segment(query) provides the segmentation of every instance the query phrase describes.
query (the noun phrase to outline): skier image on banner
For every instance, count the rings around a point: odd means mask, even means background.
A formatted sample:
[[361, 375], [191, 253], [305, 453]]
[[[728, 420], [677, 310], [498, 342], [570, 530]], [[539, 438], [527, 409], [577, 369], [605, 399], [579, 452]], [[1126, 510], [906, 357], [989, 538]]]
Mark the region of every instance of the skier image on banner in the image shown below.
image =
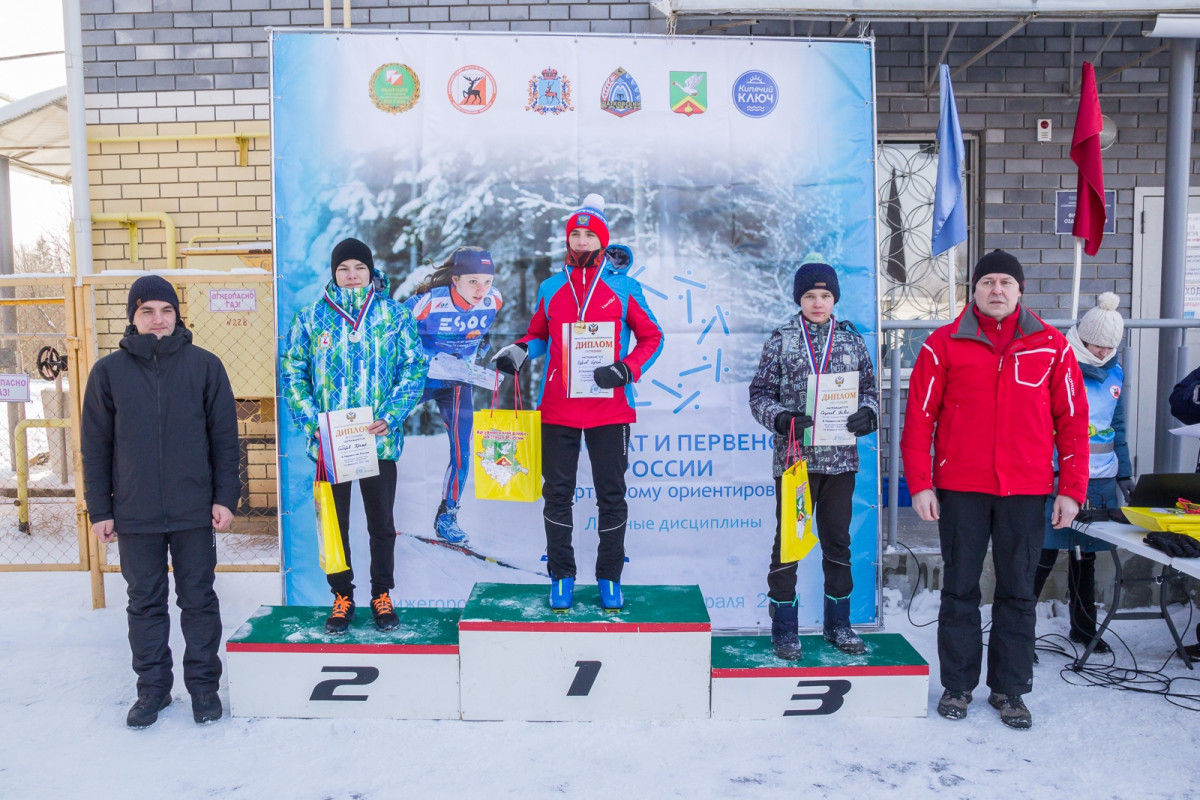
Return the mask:
[[[800, 457], [807, 463], [814, 518], [821, 550], [824, 579], [824, 638], [844, 653], [865, 653], [865, 642], [850, 628], [850, 597], [853, 587], [850, 560], [852, 502], [859, 463], [856, 439], [877, 430], [878, 404], [875, 375], [866, 343], [851, 323], [833, 318], [833, 308], [840, 296], [838, 277], [832, 266], [822, 263], [805, 263], [795, 272], [793, 297], [801, 312], [773, 332], [765, 344], [757, 373], [749, 386], [750, 409], [757, 422], [775, 433], [773, 468], [776, 497], [781, 497], [782, 476], [796, 459], [789, 452], [789, 438], [799, 442]], [[795, 661], [801, 658], [796, 590], [797, 562], [781, 562], [782, 508], [777, 504], [777, 525], [768, 577], [773, 649], [779, 658]], [[829, 390], [837, 386], [847, 387], [856, 382], [857, 392]], [[825, 410], [815, 399], [828, 397]], [[805, 429], [817, 427], [812, 436], [804, 436]]]
[[640, 284], [624, 272], [632, 260], [628, 247], [609, 247], [609, 231], [602, 197], [590, 193], [566, 222], [566, 257], [561, 271], [541, 283], [527, 334], [498, 352], [492, 359], [498, 369], [515, 376], [527, 358], [547, 355], [538, 405], [542, 422], [543, 511], [551, 586], [549, 601], [552, 609], [564, 611], [571, 607], [577, 570], [572, 543], [574, 501], [581, 439], [586, 441], [597, 496], [599, 545], [595, 570], [602, 608], [615, 612], [624, 605], [620, 581], [625, 558], [624, 539], [627, 521], [626, 486], [630, 424], [636, 421], [631, 384], [639, 380], [661, 352], [664, 334], [644, 298]]
[[501, 295], [493, 286], [495, 271], [491, 254], [482, 248], [465, 246], [458, 248], [418, 286], [405, 304], [413, 312], [422, 344], [432, 362], [420, 403], [431, 399], [436, 402], [449, 436], [450, 460], [442, 484], [442, 499], [433, 525], [436, 536], [450, 543], [465, 544], [469, 537], [457, 523], [461, 494], [470, 469], [473, 412], [472, 385], [466, 378], [473, 372], [491, 372], [474, 366], [473, 360], [483, 339], [502, 305]]
[[376, 626], [383, 631], [395, 630], [400, 624], [389, 594], [394, 587], [396, 463], [403, 449], [403, 422], [416, 405], [424, 385], [428, 364], [410, 309], [388, 297], [388, 279], [375, 269], [370, 247], [355, 238], [344, 239], [332, 249], [331, 276], [320, 299], [297, 312], [285, 342], [280, 363], [281, 392], [294, 420], [308, 439], [307, 455], [317, 463], [320, 444], [319, 416], [328, 412], [370, 407], [374, 417], [366, 432], [375, 435], [378, 475], [334, 483], [332, 489], [348, 570], [326, 575], [335, 600], [324, 629], [331, 634], [345, 634], [354, 618], [355, 606], [350, 541], [351, 486], [358, 482], [366, 517], [370, 551], [371, 611]]

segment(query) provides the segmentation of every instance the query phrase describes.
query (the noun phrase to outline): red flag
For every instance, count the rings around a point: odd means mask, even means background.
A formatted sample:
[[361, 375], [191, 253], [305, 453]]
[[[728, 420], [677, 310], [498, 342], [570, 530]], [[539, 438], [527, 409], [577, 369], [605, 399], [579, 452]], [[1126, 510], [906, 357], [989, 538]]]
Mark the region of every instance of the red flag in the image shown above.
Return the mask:
[[1072, 234], [1085, 240], [1084, 250], [1089, 255], [1095, 255], [1098, 251], [1103, 235], [1106, 218], [1104, 181], [1100, 137], [1103, 124], [1093, 66], [1090, 62], [1083, 62], [1080, 100], [1069, 157], [1078, 167], [1077, 200]]

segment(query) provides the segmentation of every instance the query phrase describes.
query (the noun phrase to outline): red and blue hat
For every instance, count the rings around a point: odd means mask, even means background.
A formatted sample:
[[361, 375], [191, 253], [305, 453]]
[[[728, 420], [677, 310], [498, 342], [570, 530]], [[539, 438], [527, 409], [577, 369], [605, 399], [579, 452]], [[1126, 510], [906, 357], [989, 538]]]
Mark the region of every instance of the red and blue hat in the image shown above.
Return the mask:
[[596, 234], [600, 241], [600, 251], [605, 250], [608, 246], [610, 238], [607, 220], [603, 212], [605, 204], [604, 200], [599, 194], [591, 193], [585, 197], [581, 208], [574, 212], [568, 220], [566, 226], [566, 237], [576, 228], [585, 228]]

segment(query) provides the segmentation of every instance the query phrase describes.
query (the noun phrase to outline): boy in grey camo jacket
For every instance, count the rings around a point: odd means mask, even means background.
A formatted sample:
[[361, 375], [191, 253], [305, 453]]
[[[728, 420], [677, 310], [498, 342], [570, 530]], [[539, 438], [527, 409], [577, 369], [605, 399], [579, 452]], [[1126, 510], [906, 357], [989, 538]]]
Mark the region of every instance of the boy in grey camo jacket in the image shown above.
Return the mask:
[[[831, 313], [841, 294], [835, 270], [826, 263], [806, 263], [795, 272], [794, 298], [801, 310], [795, 317], [773, 332], [764, 346], [759, 368], [749, 387], [750, 408], [757, 422], [775, 433], [773, 470], [777, 498], [781, 489], [781, 475], [792, 465], [788, 455], [789, 434], [798, 438], [814, 421], [805, 411], [808, 378], [812, 374], [858, 372], [859, 408], [847, 418], [846, 428], [859, 438], [877, 430], [878, 404], [875, 374], [864, 339], [849, 322], [838, 322]], [[824, 574], [824, 639], [851, 655], [864, 652], [865, 645], [849, 626], [850, 598], [853, 586], [850, 565], [850, 523], [856, 473], [859, 465], [857, 445], [800, 447], [801, 458], [806, 461]], [[792, 661], [801, 658], [796, 600], [796, 563], [780, 563], [781, 527], [777, 503], [777, 523], [768, 578], [773, 646], [778, 656]]]

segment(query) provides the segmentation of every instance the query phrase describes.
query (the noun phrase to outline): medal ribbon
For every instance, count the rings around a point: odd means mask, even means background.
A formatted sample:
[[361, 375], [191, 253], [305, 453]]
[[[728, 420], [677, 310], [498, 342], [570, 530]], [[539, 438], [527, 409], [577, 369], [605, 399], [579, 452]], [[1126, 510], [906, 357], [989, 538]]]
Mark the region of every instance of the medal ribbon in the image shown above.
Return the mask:
[[373, 285], [369, 289], [363, 304], [356, 318], [347, 312], [330, 296], [328, 288], [326, 289], [324, 297], [325, 302], [351, 326], [353, 332], [357, 332], [363, 321], [372, 303], [375, 296], [375, 291]]
[[805, 345], [805, 352], [816, 377], [815, 384], [818, 390], [820, 375], [824, 373], [828, 367], [831, 357], [832, 343], [834, 336], [836, 323], [831, 315], [829, 323], [830, 327], [823, 356], [821, 358], [818, 366], [816, 347], [809, 333], [807, 321], [802, 321], [801, 327]]
[[[602, 264], [596, 267], [596, 274], [581, 307], [578, 296], [571, 281], [571, 277], [569, 269], [564, 266], [563, 270], [576, 303], [579, 323], [584, 321], [584, 315], [589, 304], [597, 287], [600, 282], [600, 272]], [[586, 272], [583, 274], [586, 279]]]

